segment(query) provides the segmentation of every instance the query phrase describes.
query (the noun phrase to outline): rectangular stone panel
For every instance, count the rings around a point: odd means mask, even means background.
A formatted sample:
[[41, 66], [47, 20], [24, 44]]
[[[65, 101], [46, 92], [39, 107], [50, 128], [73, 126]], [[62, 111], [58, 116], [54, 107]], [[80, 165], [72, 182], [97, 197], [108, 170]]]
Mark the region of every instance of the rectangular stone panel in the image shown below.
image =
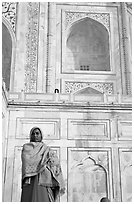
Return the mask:
[[69, 95], [67, 94], [59, 94], [59, 101], [69, 101], [70, 99]]
[[98, 95], [100, 94], [96, 95], [90, 95], [92, 94], [88, 95], [74, 95], [74, 101], [76, 102], [80, 102], [84, 101], [89, 102], [103, 102], [104, 100], [104, 98], [102, 94]]
[[25, 100], [32, 101], [38, 100], [43, 101], [53, 101], [54, 99], [54, 94], [38, 94], [40, 93], [32, 94], [34, 93], [30, 94], [32, 93], [28, 93], [26, 94], [25, 95]]
[[19, 139], [28, 139], [31, 128], [36, 126], [40, 128], [42, 130], [43, 134], [43, 139], [50, 139], [48, 140], [55, 139], [60, 139], [60, 119], [50, 119], [28, 118], [17, 118], [16, 121], [16, 138]]
[[121, 190], [121, 201], [124, 202], [132, 202], [132, 151], [129, 149], [127, 149], [119, 148], [120, 167], [121, 179], [121, 186], [120, 184]]
[[121, 140], [131, 140], [132, 138], [132, 122], [130, 121], [118, 121], [118, 139]]
[[83, 139], [103, 140], [109, 140], [110, 138], [110, 121], [108, 120], [87, 120], [72, 119], [68, 119], [68, 139]]

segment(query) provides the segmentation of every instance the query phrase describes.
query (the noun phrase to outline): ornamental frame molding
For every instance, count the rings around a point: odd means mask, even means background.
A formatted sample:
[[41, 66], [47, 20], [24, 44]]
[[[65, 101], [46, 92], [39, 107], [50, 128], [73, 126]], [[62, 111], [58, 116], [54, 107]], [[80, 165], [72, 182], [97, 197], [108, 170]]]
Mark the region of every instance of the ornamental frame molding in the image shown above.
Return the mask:
[[88, 87], [94, 89], [98, 91], [102, 94], [104, 93], [108, 95], [110, 95], [114, 94], [114, 87], [113, 83], [109, 82], [110, 83], [100, 82], [73, 82], [65, 81], [65, 92], [66, 94], [70, 94], [70, 93], [74, 94], [78, 92], [83, 89], [88, 88]]
[[[94, 20], [104, 26], [108, 33], [109, 37], [109, 43], [110, 61], [110, 71], [108, 72], [109, 74], [114, 73], [115, 73], [114, 57], [113, 52], [114, 54], [114, 43], [111, 34], [113, 35], [113, 26], [112, 28], [113, 22], [113, 14], [115, 11], [114, 12], [109, 10], [110, 11], [105, 12], [104, 10], [101, 11], [100, 9], [98, 10], [97, 11], [91, 8], [89, 9], [91, 10], [87, 10], [81, 11], [83, 10], [78, 10], [78, 11], [73, 9], [73, 10], [62, 9], [61, 12], [62, 17], [60, 18], [62, 19], [61, 23], [61, 27], [62, 37], [61, 35], [62, 40], [62, 44], [61, 65], [61, 73], [68, 73], [68, 71], [66, 71], [65, 61], [66, 49], [66, 42], [69, 30], [73, 25], [74, 24], [86, 18], [90, 18], [90, 19]], [[79, 73], [76, 70], [75, 69], [75, 74]], [[94, 73], [89, 71], [88, 74], [92, 73]], [[106, 71], [105, 73], [107, 73]]]
[[38, 59], [38, 45], [39, 27], [39, 3], [35, 2], [28, 2], [27, 9], [28, 21], [27, 25], [26, 42], [26, 56], [25, 75], [25, 84], [24, 91], [27, 92], [36, 92], [37, 84], [37, 77]]
[[131, 78], [130, 65], [131, 67], [130, 62], [130, 54], [129, 45], [130, 47], [129, 40], [129, 36], [127, 20], [127, 4], [123, 2], [121, 2], [121, 12], [122, 20], [121, 18], [122, 34], [122, 62], [124, 65], [124, 73], [123, 73], [125, 80], [124, 78], [125, 82], [125, 89], [124, 91], [126, 95], [130, 95], [131, 97], [132, 93], [132, 89]]

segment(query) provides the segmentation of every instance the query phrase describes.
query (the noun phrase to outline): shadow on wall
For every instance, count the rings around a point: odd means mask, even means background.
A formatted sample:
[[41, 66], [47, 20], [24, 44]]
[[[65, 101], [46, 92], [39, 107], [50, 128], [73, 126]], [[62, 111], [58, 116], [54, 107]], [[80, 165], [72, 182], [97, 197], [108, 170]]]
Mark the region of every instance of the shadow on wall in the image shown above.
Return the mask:
[[12, 42], [10, 34], [6, 26], [2, 23], [2, 75], [3, 81], [4, 81], [6, 85], [6, 88], [9, 92], [10, 84], [10, 80], [11, 64], [12, 48]]

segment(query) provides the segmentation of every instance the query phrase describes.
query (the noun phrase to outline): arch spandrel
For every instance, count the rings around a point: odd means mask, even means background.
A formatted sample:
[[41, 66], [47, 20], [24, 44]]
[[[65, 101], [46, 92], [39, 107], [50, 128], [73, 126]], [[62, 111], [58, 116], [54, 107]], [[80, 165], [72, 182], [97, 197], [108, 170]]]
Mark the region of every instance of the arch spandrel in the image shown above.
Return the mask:
[[101, 13], [89, 12], [91, 13], [85, 12], [76, 12], [66, 11], [65, 14], [65, 29], [67, 30], [75, 23], [80, 20], [82, 20], [86, 18], [89, 18], [94, 20], [100, 23], [105, 26], [108, 31], [110, 30], [110, 13]]

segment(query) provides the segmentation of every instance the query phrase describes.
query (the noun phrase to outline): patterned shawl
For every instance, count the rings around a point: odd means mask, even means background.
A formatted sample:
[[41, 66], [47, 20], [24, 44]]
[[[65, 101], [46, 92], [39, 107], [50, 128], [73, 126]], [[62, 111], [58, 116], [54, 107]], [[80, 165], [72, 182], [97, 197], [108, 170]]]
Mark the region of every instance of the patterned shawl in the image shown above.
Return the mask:
[[23, 145], [22, 154], [22, 179], [33, 176], [38, 174], [39, 176], [39, 185], [51, 187], [59, 187], [59, 190], [61, 190], [65, 189], [65, 187], [62, 173], [60, 164], [57, 156], [55, 152], [53, 151], [47, 146], [42, 142], [30, 142]]

